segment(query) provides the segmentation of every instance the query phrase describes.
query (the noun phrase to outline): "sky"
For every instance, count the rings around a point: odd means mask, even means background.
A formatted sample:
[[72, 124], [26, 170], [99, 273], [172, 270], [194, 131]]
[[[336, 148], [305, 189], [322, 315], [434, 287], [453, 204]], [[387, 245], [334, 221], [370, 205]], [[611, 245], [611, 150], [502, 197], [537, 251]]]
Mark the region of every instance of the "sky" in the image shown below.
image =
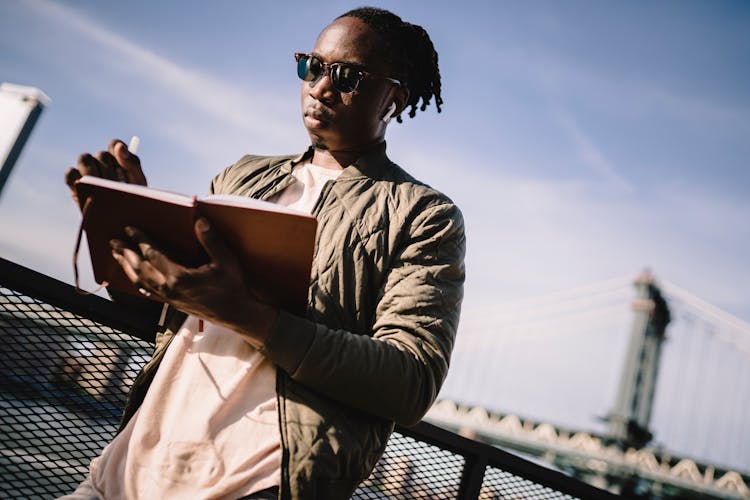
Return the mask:
[[[462, 208], [467, 225], [467, 275], [464, 318], [511, 301], [637, 275], [644, 267], [746, 322], [750, 320], [750, 119], [750, 5], [745, 2], [642, 1], [437, 2], [372, 1], [427, 29], [438, 51], [445, 103], [439, 115], [433, 106], [400, 124], [392, 121], [387, 134], [389, 156], [416, 177], [445, 192]], [[140, 155], [151, 186], [186, 193], [204, 193], [213, 175], [246, 153], [283, 154], [302, 151], [309, 145], [299, 111], [300, 82], [295, 75], [293, 52], [310, 50], [323, 27], [337, 16], [361, 3], [338, 0], [323, 3], [239, 1], [188, 2], [11, 0], [0, 3], [0, 81], [37, 87], [51, 98], [0, 198], [0, 256], [71, 283], [71, 258], [79, 217], [63, 182], [63, 173], [82, 152], [103, 150], [111, 137], [141, 136]]]

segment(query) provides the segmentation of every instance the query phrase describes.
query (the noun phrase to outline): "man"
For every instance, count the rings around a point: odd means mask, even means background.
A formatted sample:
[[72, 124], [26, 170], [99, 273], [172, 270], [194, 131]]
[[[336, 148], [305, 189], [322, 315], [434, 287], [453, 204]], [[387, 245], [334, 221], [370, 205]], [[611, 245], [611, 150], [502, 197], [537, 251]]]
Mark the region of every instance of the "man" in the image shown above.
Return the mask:
[[[127, 227], [128, 241], [112, 241], [113, 255], [136, 286], [173, 306], [175, 311], [157, 337], [156, 353], [133, 385], [120, 432], [92, 464], [90, 480], [72, 498], [349, 498], [359, 482], [368, 476], [383, 452], [395, 422], [408, 425], [418, 422], [434, 401], [446, 374], [458, 321], [464, 275], [463, 260], [465, 243], [461, 213], [447, 197], [412, 178], [386, 157], [384, 137], [389, 120], [408, 109], [411, 118], [434, 98], [439, 111], [441, 102], [437, 55], [425, 30], [381, 9], [363, 8], [345, 13], [323, 30], [310, 54], [296, 54], [298, 76], [302, 79], [302, 116], [313, 145], [303, 155], [276, 157], [246, 156], [213, 179], [211, 192], [247, 195], [306, 210], [318, 218], [318, 232], [306, 318], [299, 317], [255, 300], [252, 283], [243, 282], [237, 262], [204, 218], [196, 221], [196, 234], [212, 261], [196, 269], [185, 268], [158, 251], [158, 237]], [[80, 156], [78, 167], [66, 175], [70, 187], [80, 175], [92, 173], [145, 184], [139, 161], [119, 140], [111, 143], [108, 152]]]

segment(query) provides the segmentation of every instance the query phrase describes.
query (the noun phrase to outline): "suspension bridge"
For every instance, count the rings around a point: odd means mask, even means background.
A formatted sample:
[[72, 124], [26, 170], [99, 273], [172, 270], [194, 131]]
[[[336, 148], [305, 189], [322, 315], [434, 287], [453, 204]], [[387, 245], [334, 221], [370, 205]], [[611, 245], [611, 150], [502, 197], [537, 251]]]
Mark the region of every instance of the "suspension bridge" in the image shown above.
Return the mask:
[[536, 298], [464, 312], [450, 371], [439, 400], [426, 420], [484, 441], [510, 448], [545, 461], [592, 483], [622, 493], [660, 498], [750, 498], [750, 325], [668, 281], [657, 282], [647, 273], [635, 279], [625, 277]]

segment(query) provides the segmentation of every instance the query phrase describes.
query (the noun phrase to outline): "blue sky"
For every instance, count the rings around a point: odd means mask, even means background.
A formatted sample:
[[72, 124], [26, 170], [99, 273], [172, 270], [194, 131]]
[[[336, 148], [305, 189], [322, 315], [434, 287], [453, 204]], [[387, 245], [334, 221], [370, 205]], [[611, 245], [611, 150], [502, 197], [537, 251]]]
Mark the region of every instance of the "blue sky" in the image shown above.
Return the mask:
[[[467, 307], [539, 294], [634, 273], [645, 267], [739, 316], [750, 320], [748, 192], [750, 170], [743, 168], [750, 151], [748, 79], [750, 44], [743, 32], [750, 18], [750, 9], [744, 3], [646, 2], [492, 2], [468, 4], [380, 2], [429, 30], [440, 53], [446, 107], [440, 116], [431, 109], [389, 130], [391, 157], [422, 179], [449, 193], [464, 208], [469, 232]], [[217, 2], [186, 5], [181, 2], [57, 2], [46, 1], [4, 2], [0, 7], [0, 64], [4, 81], [40, 87], [52, 98], [0, 202], [3, 232], [2, 253], [69, 280], [68, 251], [77, 215], [66, 201], [59, 174], [80, 152], [100, 149], [110, 137], [142, 136], [142, 154], [152, 186], [201, 193], [212, 175], [245, 152], [279, 153], [304, 149], [307, 140], [298, 115], [299, 83], [294, 76], [291, 53], [311, 46], [320, 30], [332, 17], [356, 4], [332, 1], [321, 7], [304, 2]]]
[[[750, 108], [750, 5], [744, 2], [602, 2], [590, 0], [517, 2], [373, 1], [428, 29], [439, 53], [445, 104], [441, 115], [433, 107], [400, 125], [392, 122], [387, 135], [390, 156], [417, 177], [448, 193], [464, 210], [468, 234], [465, 317], [505, 302], [637, 274], [643, 268], [750, 322]], [[359, 2], [161, 1], [124, 2], [31, 0], [0, 2], [0, 81], [39, 87], [51, 98], [0, 200], [0, 255], [68, 282], [72, 281], [71, 257], [79, 216], [62, 181], [64, 171], [81, 152], [102, 149], [111, 137], [141, 136], [140, 152], [151, 186], [188, 193], [204, 193], [212, 176], [246, 152], [277, 154], [301, 151], [309, 144], [299, 113], [299, 88], [291, 54], [311, 47], [323, 26]]]

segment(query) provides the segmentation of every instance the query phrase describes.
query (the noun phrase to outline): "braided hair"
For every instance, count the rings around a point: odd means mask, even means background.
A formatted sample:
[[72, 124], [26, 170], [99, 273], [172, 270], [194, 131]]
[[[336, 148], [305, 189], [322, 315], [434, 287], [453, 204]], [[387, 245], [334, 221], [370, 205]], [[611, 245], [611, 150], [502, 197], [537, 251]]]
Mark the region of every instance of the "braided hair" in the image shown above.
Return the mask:
[[[441, 112], [442, 99], [441, 94], [441, 81], [438, 63], [438, 55], [427, 32], [420, 26], [405, 22], [397, 15], [387, 10], [371, 7], [362, 7], [347, 12], [338, 18], [353, 17], [361, 20], [380, 35], [385, 43], [384, 49], [386, 61], [393, 69], [395, 76], [407, 86], [409, 93], [407, 107], [411, 107], [408, 114], [411, 119], [416, 115], [417, 108], [424, 112], [434, 95], [437, 111]], [[396, 121], [402, 122], [400, 114]]]

